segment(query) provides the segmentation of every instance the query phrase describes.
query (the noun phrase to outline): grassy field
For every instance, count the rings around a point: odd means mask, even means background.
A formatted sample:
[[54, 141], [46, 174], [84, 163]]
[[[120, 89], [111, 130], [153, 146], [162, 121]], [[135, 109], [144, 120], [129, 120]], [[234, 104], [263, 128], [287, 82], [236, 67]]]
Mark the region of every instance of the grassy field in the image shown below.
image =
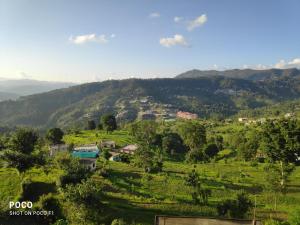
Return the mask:
[[119, 130], [109, 133], [102, 131], [94, 130], [96, 131], [82, 131], [78, 134], [73, 134], [65, 135], [64, 137], [64, 141], [68, 144], [72, 143], [76, 145], [81, 145], [85, 144], [98, 143], [102, 140], [114, 140], [119, 147], [122, 146], [135, 142], [134, 141], [133, 137], [130, 136], [127, 131]]

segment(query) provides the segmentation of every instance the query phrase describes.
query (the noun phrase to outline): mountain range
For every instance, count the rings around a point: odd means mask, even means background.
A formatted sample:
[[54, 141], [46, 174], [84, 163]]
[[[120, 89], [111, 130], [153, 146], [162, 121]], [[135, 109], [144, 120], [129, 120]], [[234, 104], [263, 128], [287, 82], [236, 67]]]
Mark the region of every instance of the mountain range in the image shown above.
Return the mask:
[[272, 104], [300, 98], [300, 74], [298, 69], [291, 69], [287, 70], [245, 70], [219, 71], [215, 72], [192, 70], [173, 78], [155, 79], [139, 79], [113, 80], [84, 84], [23, 97], [16, 100], [5, 101], [0, 103], [0, 124], [10, 126], [23, 125], [47, 128], [55, 126], [66, 127], [85, 124], [88, 119], [98, 120], [102, 114], [112, 112], [116, 114], [118, 121], [129, 121], [139, 118], [155, 117], [162, 118], [172, 118], [178, 110], [186, 111], [198, 114], [200, 118], [225, 118], [236, 114], [241, 110], [257, 108], [265, 106], [271, 106]]
[[21, 96], [31, 95], [34, 94], [46, 92], [57, 89], [69, 87], [74, 85], [73, 83], [59, 82], [55, 82], [43, 81], [28, 79], [10, 79], [0, 78], [0, 101], [7, 100], [14, 100]]
[[300, 75], [300, 70], [299, 70], [295, 68], [290, 68], [292, 69], [271, 69], [265, 70], [243, 69], [237, 69], [221, 71], [213, 70], [205, 70], [207, 71], [198, 70], [194, 69], [178, 75], [177, 74], [176, 78], [194, 78], [205, 77], [218, 76], [222, 76], [230, 78], [234, 78], [250, 80], [255, 81], [270, 79], [274, 79], [272, 80], [278, 79], [295, 77], [299, 77]]

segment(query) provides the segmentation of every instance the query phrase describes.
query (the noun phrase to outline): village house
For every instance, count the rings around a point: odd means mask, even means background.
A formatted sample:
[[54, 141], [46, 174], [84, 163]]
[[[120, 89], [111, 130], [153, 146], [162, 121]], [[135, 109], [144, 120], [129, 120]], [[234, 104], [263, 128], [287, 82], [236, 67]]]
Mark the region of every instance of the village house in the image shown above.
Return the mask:
[[176, 115], [177, 117], [178, 118], [191, 120], [193, 119], [197, 119], [198, 117], [198, 115], [197, 114], [189, 113], [191, 112], [178, 111]]
[[83, 158], [79, 160], [80, 164], [84, 165], [85, 167], [91, 169], [89, 170], [94, 171], [96, 168], [96, 158]]
[[120, 154], [121, 153], [115, 152], [110, 152], [111, 156], [109, 159], [110, 161], [114, 161], [118, 162], [121, 161]]
[[133, 155], [138, 148], [139, 147], [135, 144], [132, 144], [128, 145], [124, 147], [119, 150], [120, 153], [130, 154]]
[[91, 144], [93, 145], [86, 145], [77, 147], [73, 149], [72, 156], [75, 157], [79, 158], [79, 162], [83, 165], [91, 170], [95, 170], [96, 168], [96, 160], [99, 156], [100, 151], [97, 145], [95, 144]]
[[103, 148], [108, 148], [112, 149], [116, 147], [116, 142], [111, 140], [102, 140], [100, 144], [100, 147]]
[[57, 153], [62, 152], [68, 152], [69, 148], [69, 145], [65, 144], [56, 144], [58, 145], [53, 145], [49, 146], [49, 153], [50, 157], [54, 157]]
[[238, 117], [238, 122], [244, 123], [248, 122], [248, 118], [244, 117], [240, 117], [239, 119]]

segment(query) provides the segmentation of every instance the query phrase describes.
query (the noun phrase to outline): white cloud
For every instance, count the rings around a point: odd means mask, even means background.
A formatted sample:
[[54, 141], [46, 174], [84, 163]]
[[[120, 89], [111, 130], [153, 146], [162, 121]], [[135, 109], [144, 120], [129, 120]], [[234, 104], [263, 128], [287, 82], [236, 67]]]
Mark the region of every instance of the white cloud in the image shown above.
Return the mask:
[[111, 38], [115, 38], [117, 36], [115, 34], [111, 34], [110, 36]]
[[159, 18], [160, 17], [160, 13], [156, 12], [154, 12], [150, 14], [149, 17], [150, 18]]
[[274, 67], [280, 69], [295, 68], [300, 68], [300, 58], [296, 58], [294, 59], [293, 59], [290, 61], [281, 60], [277, 63], [276, 63]]
[[208, 18], [207, 18], [206, 14], [204, 14], [200, 16], [189, 22], [188, 23], [187, 29], [190, 31], [192, 31], [194, 29], [203, 25], [207, 22]]
[[165, 47], [171, 47], [176, 45], [187, 46], [188, 46], [188, 44], [184, 37], [183, 36], [179, 34], [175, 34], [173, 37], [163, 38], [160, 39], [160, 44]]
[[174, 17], [174, 22], [177, 23], [181, 22], [183, 19], [183, 17], [179, 17], [178, 16]]
[[84, 35], [81, 35], [73, 37], [72, 35], [68, 40], [75, 44], [82, 44], [90, 42], [94, 42], [102, 44], [104, 44], [108, 42], [108, 40], [104, 34], [96, 36], [98, 35], [95, 34], [88, 34]]

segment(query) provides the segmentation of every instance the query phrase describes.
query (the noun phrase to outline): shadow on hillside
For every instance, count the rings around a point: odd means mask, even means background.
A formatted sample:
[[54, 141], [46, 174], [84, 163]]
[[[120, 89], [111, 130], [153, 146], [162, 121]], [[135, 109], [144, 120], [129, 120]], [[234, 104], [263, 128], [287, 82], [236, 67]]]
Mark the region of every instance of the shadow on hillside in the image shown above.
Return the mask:
[[110, 171], [110, 173], [108, 177], [107, 178], [112, 182], [115, 187], [115, 191], [118, 192], [117, 188], [122, 189], [124, 189], [130, 193], [135, 195], [140, 196], [147, 198], [151, 198], [151, 195], [143, 193], [136, 191], [136, 188], [141, 188], [142, 186], [142, 184], [141, 183], [134, 180], [135, 179], [142, 179], [142, 177], [140, 174], [133, 172], [127, 172], [125, 173], [117, 171]]
[[259, 193], [263, 191], [263, 187], [261, 186], [256, 186], [258, 185], [252, 186], [243, 185], [239, 184], [235, 184], [230, 181], [219, 181], [211, 179], [200, 179], [207, 185], [217, 187], [224, 187], [225, 189], [238, 190], [244, 190], [250, 193]]
[[38, 201], [39, 197], [42, 195], [50, 193], [54, 193], [57, 191], [56, 188], [56, 184], [54, 183], [35, 182], [34, 182], [30, 182], [32, 183], [27, 183], [23, 184], [23, 194], [21, 198], [22, 201], [30, 201], [34, 202]]

